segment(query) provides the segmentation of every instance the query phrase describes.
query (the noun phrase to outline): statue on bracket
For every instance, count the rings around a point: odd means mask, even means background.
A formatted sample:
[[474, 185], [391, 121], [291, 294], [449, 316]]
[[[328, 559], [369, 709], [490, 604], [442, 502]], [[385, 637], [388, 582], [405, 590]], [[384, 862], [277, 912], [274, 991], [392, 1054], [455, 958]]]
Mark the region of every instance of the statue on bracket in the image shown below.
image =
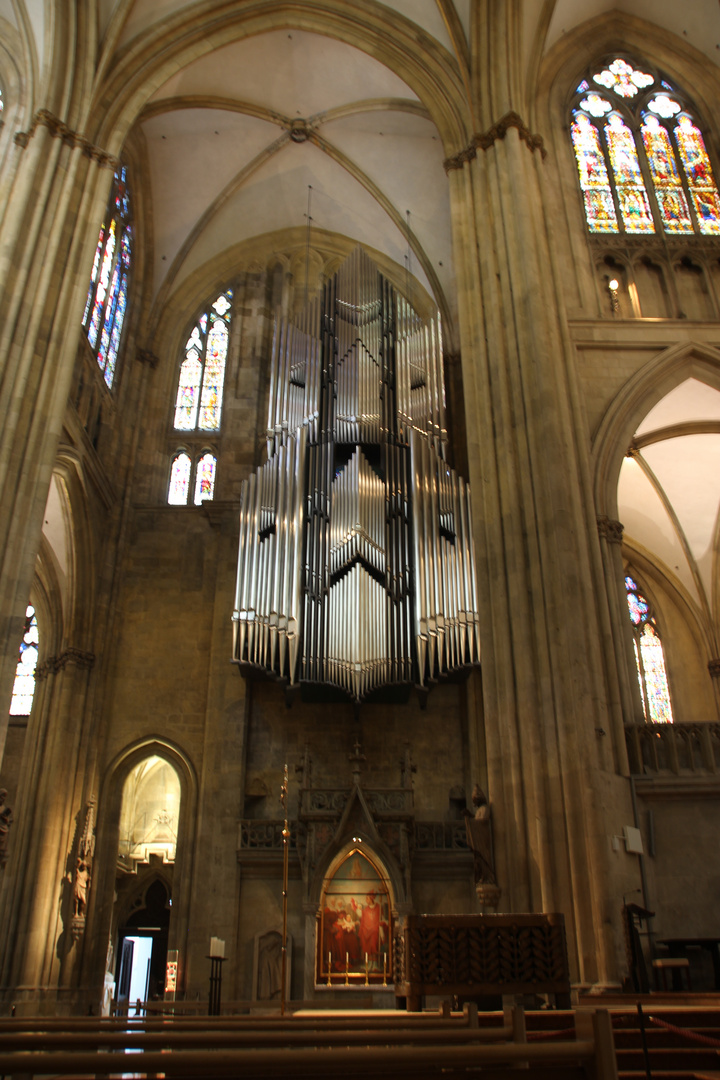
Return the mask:
[[494, 866], [492, 831], [492, 813], [486, 795], [476, 783], [472, 793], [472, 802], [475, 809], [474, 815], [469, 809], [464, 809], [468, 845], [473, 853], [476, 891], [478, 898], [483, 906], [496, 907], [500, 900], [501, 890], [497, 883]]
[[71, 927], [73, 937], [76, 941], [84, 932], [91, 878], [95, 843], [95, 801], [92, 797], [87, 806], [83, 831], [79, 841], [75, 865], [72, 876], [72, 894], [73, 912]]

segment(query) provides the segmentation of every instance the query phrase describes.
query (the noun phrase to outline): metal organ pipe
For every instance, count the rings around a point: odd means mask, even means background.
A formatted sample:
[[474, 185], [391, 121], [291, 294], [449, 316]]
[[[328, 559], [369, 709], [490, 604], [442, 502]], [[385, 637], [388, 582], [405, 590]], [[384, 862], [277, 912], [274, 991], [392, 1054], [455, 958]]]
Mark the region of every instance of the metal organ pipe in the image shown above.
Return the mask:
[[479, 660], [477, 597], [469, 488], [445, 462], [446, 427], [440, 319], [425, 324], [359, 248], [296, 319], [277, 318], [272, 345], [267, 439], [268, 461], [242, 484], [234, 625], [234, 658], [243, 671], [258, 668], [286, 682], [333, 683], [358, 702], [385, 683], [427, 684]]

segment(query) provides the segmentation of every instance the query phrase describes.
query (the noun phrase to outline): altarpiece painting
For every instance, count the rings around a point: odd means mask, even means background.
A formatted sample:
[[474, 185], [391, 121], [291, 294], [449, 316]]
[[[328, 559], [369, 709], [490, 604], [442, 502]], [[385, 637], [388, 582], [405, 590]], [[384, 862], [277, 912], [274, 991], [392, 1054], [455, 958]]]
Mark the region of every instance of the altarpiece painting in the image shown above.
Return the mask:
[[386, 984], [392, 979], [392, 904], [387, 883], [381, 871], [365, 853], [355, 847], [324, 882], [318, 916], [316, 982], [322, 984], [362, 986], [372, 984]]

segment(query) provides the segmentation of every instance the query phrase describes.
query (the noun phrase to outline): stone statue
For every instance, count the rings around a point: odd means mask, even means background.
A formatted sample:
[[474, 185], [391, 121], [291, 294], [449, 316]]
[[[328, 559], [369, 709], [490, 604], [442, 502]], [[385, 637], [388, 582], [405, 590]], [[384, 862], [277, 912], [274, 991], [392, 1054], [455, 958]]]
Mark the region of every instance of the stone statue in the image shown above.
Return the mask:
[[11, 808], [6, 805], [7, 793], [7, 789], [0, 789], [0, 866], [4, 866], [7, 861], [8, 855], [8, 836], [10, 827], [13, 821], [13, 816]]
[[74, 911], [74, 916], [85, 916], [87, 905], [87, 897], [89, 885], [90, 873], [90, 869], [88, 864], [82, 857], [78, 857], [77, 862], [74, 879], [73, 897]]
[[492, 841], [491, 810], [485, 795], [478, 785], [474, 785], [472, 796], [472, 802], [476, 809], [474, 815], [468, 808], [463, 811], [466, 821], [466, 829], [468, 845], [473, 853], [476, 886], [479, 884], [497, 886], [494, 865]]

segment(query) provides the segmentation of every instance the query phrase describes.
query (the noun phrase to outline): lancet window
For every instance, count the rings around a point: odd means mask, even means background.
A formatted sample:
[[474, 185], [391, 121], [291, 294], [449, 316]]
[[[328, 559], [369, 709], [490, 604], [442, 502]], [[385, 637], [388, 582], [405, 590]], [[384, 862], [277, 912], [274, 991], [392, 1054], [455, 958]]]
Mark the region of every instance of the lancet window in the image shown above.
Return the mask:
[[111, 196], [104, 222], [100, 231], [82, 323], [89, 345], [95, 355], [107, 387], [112, 388], [126, 314], [133, 245], [133, 235], [130, 198], [128, 190], [126, 167], [121, 166], [115, 174]]
[[31, 711], [35, 688], [35, 675], [38, 659], [38, 627], [34, 608], [28, 604], [22, 640], [19, 649], [19, 655], [9, 712], [11, 716], [28, 716]]
[[222, 412], [224, 376], [227, 357], [232, 304], [232, 290], [228, 289], [218, 295], [212, 304], [200, 316], [185, 344], [179, 373], [174, 416], [174, 426], [177, 431], [216, 431], [220, 429]]
[[654, 723], [673, 723], [673, 717], [663, 648], [657, 624], [651, 606], [631, 574], [626, 574], [625, 583], [629, 614], [632, 626], [636, 665], [645, 722]]
[[179, 449], [172, 459], [168, 491], [168, 504], [178, 506], [188, 505], [192, 495], [192, 505], [199, 505], [214, 498], [217, 464], [216, 456], [207, 449], [194, 461], [186, 449]]
[[720, 198], [703, 133], [687, 99], [649, 65], [638, 66], [624, 57], [615, 57], [592, 68], [578, 86], [573, 97], [571, 132], [588, 229], [592, 233], [720, 235]]

